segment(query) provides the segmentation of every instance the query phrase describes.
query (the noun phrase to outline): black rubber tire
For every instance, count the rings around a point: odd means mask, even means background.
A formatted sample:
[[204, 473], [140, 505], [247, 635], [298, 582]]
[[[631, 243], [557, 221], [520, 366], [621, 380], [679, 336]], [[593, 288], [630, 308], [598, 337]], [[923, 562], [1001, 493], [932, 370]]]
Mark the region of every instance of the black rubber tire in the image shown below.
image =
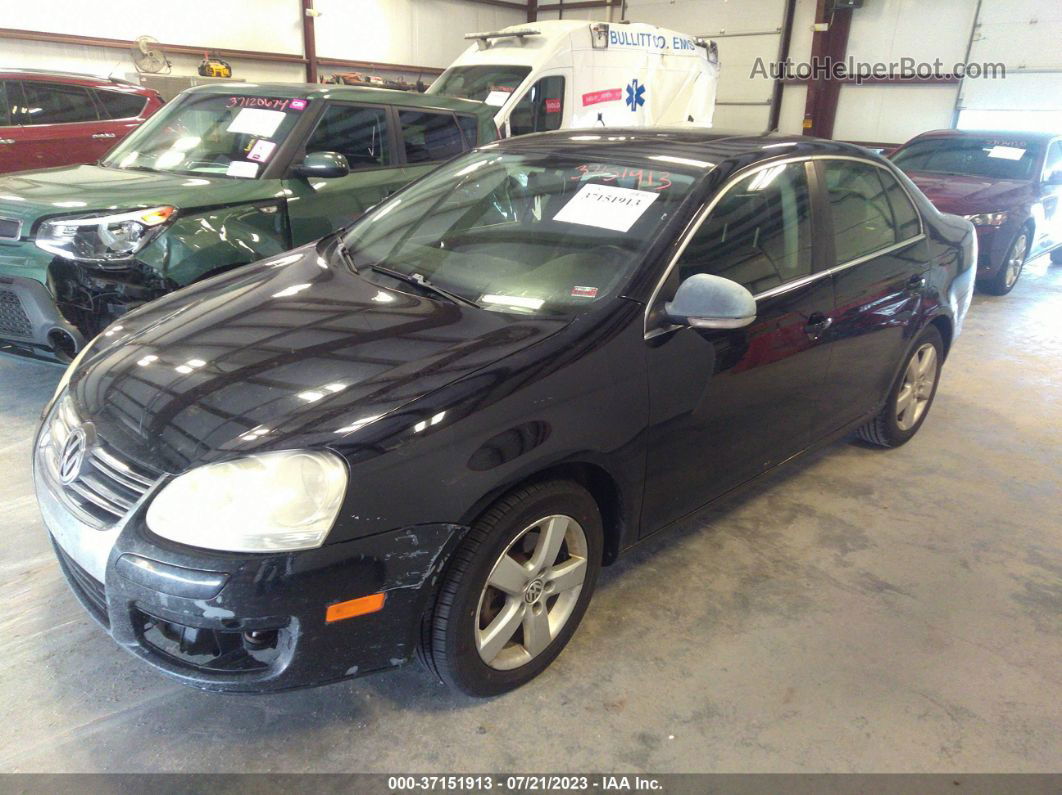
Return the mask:
[[1050, 255], [1050, 259], [1053, 264], [1062, 264], [1062, 246], [1051, 251]]
[[[935, 326], [929, 325], [922, 332], [912, 346], [897, 376], [896, 380], [882, 409], [876, 417], [859, 429], [858, 434], [859, 438], [868, 443], [885, 448], [893, 448], [904, 444], [915, 435], [929, 414], [939, 385], [944, 352], [943, 339]], [[937, 372], [932, 391], [925, 411], [913, 427], [905, 431], [900, 428], [896, 419], [896, 403], [903, 381], [904, 374], [912, 357], [927, 342], [932, 343], [936, 349]]]
[[[984, 292], [991, 295], [1000, 296], [1008, 294], [1020, 280], [1024, 267], [1025, 262], [1032, 247], [1032, 237], [1033, 231], [1031, 227], [1026, 225], [1016, 234], [1008, 247], [1002, 263], [994, 277], [978, 282], [978, 287]], [[1023, 233], [1026, 237], [1026, 245], [1025, 260], [1022, 264], [1022, 268], [1012, 284], [1007, 285], [1007, 262], [1014, 247]]]
[[[422, 650], [422, 656], [444, 683], [469, 695], [480, 697], [493, 696], [518, 688], [538, 675], [558, 656], [575, 632], [592, 596], [602, 560], [603, 531], [600, 511], [593, 497], [577, 483], [565, 480], [552, 480], [532, 484], [515, 490], [497, 501], [475, 522], [448, 567], [430, 622], [430, 631], [424, 641], [431, 647]], [[498, 558], [519, 533], [539, 519], [552, 514], [563, 514], [575, 518], [583, 528], [587, 542], [587, 574], [575, 607], [565, 626], [544, 651], [521, 667], [506, 671], [494, 669], [483, 662], [475, 645], [474, 626], [480, 596], [485, 582]]]

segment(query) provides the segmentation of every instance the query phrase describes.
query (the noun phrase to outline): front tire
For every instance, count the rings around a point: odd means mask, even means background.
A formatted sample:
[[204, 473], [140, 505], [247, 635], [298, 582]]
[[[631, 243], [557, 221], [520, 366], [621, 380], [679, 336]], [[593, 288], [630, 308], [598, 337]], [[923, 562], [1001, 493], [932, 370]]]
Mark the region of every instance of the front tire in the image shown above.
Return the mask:
[[981, 284], [982, 289], [989, 294], [1000, 296], [1005, 295], [1011, 291], [1016, 284], [1021, 274], [1031, 246], [1032, 236], [1032, 229], [1028, 226], [1024, 226], [1018, 233], [1008, 249], [1000, 268], [995, 276]]
[[880, 413], [858, 431], [859, 437], [870, 444], [888, 448], [897, 447], [907, 442], [915, 435], [928, 414], [937, 390], [943, 356], [943, 343], [940, 332], [931, 324], [918, 337], [907, 360]]
[[429, 662], [443, 682], [472, 696], [494, 696], [522, 686], [543, 671], [558, 656], [573, 635], [591, 599], [602, 559], [603, 531], [600, 511], [591, 494], [574, 482], [558, 480], [528, 485], [502, 498], [476, 521], [451, 563], [431, 618]]

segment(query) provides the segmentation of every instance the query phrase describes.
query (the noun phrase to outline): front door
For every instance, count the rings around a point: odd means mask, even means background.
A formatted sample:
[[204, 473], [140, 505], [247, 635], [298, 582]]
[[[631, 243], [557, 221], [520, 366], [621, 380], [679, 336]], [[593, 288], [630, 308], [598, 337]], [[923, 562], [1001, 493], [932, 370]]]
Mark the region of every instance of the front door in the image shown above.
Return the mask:
[[344, 155], [351, 170], [347, 176], [332, 179], [293, 177], [285, 179], [293, 241], [297, 245], [322, 236], [350, 223], [368, 209], [410, 182], [429, 172], [439, 164], [469, 148], [458, 120], [453, 113], [430, 110], [408, 109], [395, 110], [384, 106], [331, 102], [306, 142], [305, 153], [331, 151]]
[[1037, 230], [1037, 237], [1030, 252], [1030, 257], [1062, 244], [1062, 140], [1055, 139], [1048, 147], [1039, 187], [1043, 219]]
[[743, 284], [757, 299], [757, 317], [750, 326], [735, 330], [702, 330], [689, 327], [673, 328], [652, 319], [648, 325], [646, 343], [650, 398], [646, 486], [642, 522], [643, 532], [652, 531], [699, 508], [708, 501], [806, 448], [821, 410], [821, 387], [827, 370], [828, 348], [822, 344], [834, 306], [832, 283], [816, 241], [818, 220], [813, 210], [814, 171], [809, 161], [763, 166], [731, 184], [693, 235], [650, 310], [651, 319], [683, 280], [696, 273], [712, 273]]

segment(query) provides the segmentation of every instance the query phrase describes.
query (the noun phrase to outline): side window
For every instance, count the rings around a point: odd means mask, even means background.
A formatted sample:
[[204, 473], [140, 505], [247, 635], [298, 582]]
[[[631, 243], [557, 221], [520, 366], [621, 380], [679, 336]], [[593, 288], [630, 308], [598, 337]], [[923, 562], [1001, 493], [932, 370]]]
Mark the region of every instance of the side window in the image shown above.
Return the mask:
[[1047, 153], [1043, 174], [1045, 179], [1050, 177], [1054, 174], [1062, 172], [1062, 141], [1055, 141], [1050, 146]]
[[306, 144], [306, 153], [330, 151], [344, 155], [352, 170], [387, 166], [393, 163], [388, 130], [386, 109], [344, 104], [330, 104]]
[[512, 110], [509, 118], [510, 134], [514, 136], [537, 132], [555, 130], [561, 127], [565, 86], [564, 76], [549, 76], [539, 80], [527, 90]]
[[892, 245], [898, 241], [891, 208], [877, 167], [853, 161], [833, 160], [825, 162], [825, 179], [827, 198], [832, 214], [837, 264], [842, 264]]
[[138, 95], [98, 89], [95, 93], [96, 97], [102, 105], [107, 116], [112, 119], [123, 119], [137, 117], [144, 108], [146, 101], [145, 97]]
[[474, 117], [461, 115], [457, 115], [456, 117], [465, 137], [466, 148], [474, 148], [478, 143], [478, 120]]
[[898, 181], [893, 175], [878, 169], [878, 175], [885, 187], [887, 198], [895, 220], [896, 242], [907, 240], [921, 233], [921, 222], [918, 214], [910, 199]]
[[414, 164], [448, 159], [463, 152], [465, 148], [461, 130], [454, 115], [449, 113], [406, 110], [398, 112], [403, 136], [407, 163]]
[[99, 120], [96, 108], [87, 89], [79, 86], [33, 81], [22, 81], [24, 100], [23, 123], [28, 125], [83, 122]]
[[717, 275], [737, 282], [756, 294], [812, 273], [812, 240], [810, 199], [804, 162], [772, 166], [759, 170], [730, 187], [688, 244], [678, 263], [680, 281], [700, 272]]

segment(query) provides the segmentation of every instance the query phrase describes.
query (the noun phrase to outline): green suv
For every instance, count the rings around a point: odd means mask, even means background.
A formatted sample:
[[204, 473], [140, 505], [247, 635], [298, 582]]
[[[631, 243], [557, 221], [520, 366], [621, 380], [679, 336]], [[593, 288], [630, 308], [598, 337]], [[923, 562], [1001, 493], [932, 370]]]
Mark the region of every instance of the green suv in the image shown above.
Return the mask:
[[0, 350], [63, 361], [75, 355], [85, 342], [128, 310], [188, 284], [308, 242], [344, 227], [369, 207], [451, 157], [496, 137], [492, 108], [479, 102], [381, 89], [315, 85], [269, 85], [230, 83], [186, 90], [96, 164], [14, 173], [0, 177]]

